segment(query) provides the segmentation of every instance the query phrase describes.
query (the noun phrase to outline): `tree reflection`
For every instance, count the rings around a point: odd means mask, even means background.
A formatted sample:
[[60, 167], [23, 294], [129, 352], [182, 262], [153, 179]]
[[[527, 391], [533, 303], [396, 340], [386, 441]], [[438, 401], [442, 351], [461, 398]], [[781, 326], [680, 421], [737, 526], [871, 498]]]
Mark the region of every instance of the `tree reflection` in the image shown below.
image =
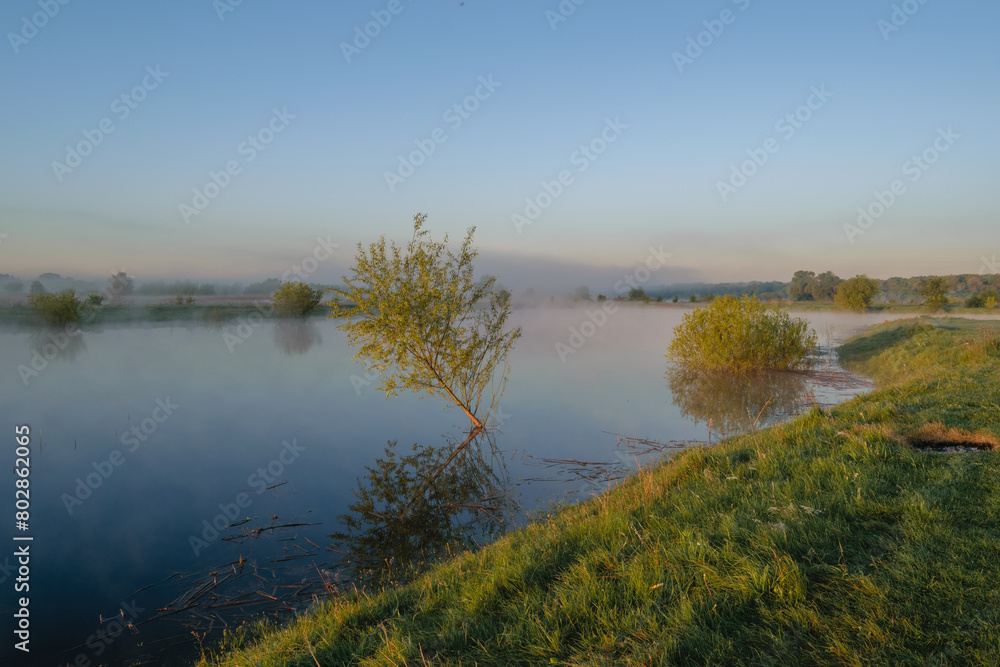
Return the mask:
[[274, 339], [277, 346], [287, 355], [303, 354], [314, 346], [322, 342], [322, 337], [318, 326], [313, 321], [301, 319], [283, 319], [276, 322], [274, 329]]
[[80, 353], [86, 349], [83, 333], [77, 327], [47, 327], [41, 329], [33, 330], [28, 337], [28, 344], [32, 357], [32, 366], [37, 370], [44, 367], [49, 362], [57, 360], [73, 362]]
[[399, 452], [396, 441], [389, 441], [384, 453], [358, 482], [353, 492], [357, 500], [349, 506], [350, 513], [338, 517], [346, 530], [331, 535], [345, 555], [345, 564], [364, 580], [384, 583], [406, 577], [420, 570], [423, 564], [448, 554], [472, 548], [501, 534], [517, 504], [509, 493], [502, 457], [498, 457], [490, 434], [486, 433], [456, 446], [430, 446], [414, 444], [410, 453]]
[[765, 425], [797, 413], [812, 401], [807, 394], [807, 377], [805, 373], [789, 371], [743, 374], [714, 373], [698, 371], [682, 366], [671, 366], [666, 374], [674, 405], [678, 406], [682, 415], [698, 423], [711, 421], [713, 432], [718, 432], [724, 437], [748, 431], [755, 425]]

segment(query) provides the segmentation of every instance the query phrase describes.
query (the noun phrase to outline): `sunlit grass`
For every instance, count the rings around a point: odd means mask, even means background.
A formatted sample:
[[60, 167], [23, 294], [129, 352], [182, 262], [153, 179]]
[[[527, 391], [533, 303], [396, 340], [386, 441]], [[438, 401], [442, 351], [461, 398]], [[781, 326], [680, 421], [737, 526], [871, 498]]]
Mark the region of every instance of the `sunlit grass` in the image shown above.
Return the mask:
[[907, 322], [880, 326], [840, 350], [846, 364], [878, 377], [880, 389], [829, 411], [816, 410], [790, 423], [685, 452], [656, 467], [644, 469], [605, 495], [540, 516], [537, 522], [480, 551], [456, 557], [404, 586], [379, 591], [350, 593], [256, 640], [260, 628], [244, 628], [227, 636], [220, 655], [202, 665], [513, 665], [536, 664], [851, 665], [1000, 664], [1000, 453], [949, 454], [921, 453], [906, 443], [916, 433], [974, 433], [984, 438], [1000, 438], [1000, 361], [979, 324], [937, 320], [917, 329]]

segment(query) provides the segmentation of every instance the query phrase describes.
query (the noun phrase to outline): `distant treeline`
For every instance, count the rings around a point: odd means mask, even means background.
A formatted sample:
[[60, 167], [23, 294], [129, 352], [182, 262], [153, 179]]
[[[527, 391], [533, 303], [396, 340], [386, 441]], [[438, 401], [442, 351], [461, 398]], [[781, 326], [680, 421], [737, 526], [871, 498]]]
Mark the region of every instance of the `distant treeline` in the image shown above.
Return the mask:
[[[789, 282], [772, 281], [768, 282], [716, 283], [693, 283], [670, 285], [648, 289], [646, 294], [653, 298], [688, 300], [692, 295], [700, 299], [712, 296], [755, 296], [762, 300], [832, 301], [837, 287], [844, 279], [829, 271], [818, 274], [811, 271], [797, 271]], [[908, 278], [894, 277], [878, 281], [880, 290], [875, 302], [886, 303], [922, 302], [924, 298], [920, 293], [921, 288], [932, 278], [942, 278], [948, 295], [965, 300], [983, 292], [1000, 292], [1000, 274], [958, 274], [943, 276], [917, 276]]]
[[[111, 289], [111, 281], [82, 280], [53, 273], [43, 273], [33, 280], [25, 280], [9, 274], [0, 274], [0, 295], [23, 296], [41, 288], [47, 292], [55, 293], [71, 289], [81, 296], [91, 293], [104, 294], [106, 291], [124, 296], [170, 297], [175, 296], [270, 296], [281, 284], [281, 280], [273, 278], [247, 285], [239, 282], [230, 283], [218, 282], [201, 282], [188, 280], [166, 281], [146, 281], [134, 284], [131, 278], [124, 276], [124, 282], [118, 281], [115, 289]], [[326, 289], [325, 285], [311, 284], [313, 289]], [[122, 285], [128, 285], [124, 290]]]

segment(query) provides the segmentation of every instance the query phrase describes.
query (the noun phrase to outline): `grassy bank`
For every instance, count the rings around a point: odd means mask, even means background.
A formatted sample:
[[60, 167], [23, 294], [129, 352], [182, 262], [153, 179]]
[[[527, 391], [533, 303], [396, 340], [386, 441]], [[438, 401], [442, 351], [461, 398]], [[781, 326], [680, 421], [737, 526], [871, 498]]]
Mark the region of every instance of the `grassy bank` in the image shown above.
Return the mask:
[[[943, 319], [930, 325], [899, 322], [879, 326], [841, 348], [844, 363], [875, 378], [880, 389], [829, 411], [815, 411], [790, 423], [683, 453], [656, 467], [642, 471], [607, 494], [552, 513], [479, 552], [455, 558], [404, 586], [378, 593], [352, 593], [256, 640], [248, 629], [228, 634], [222, 652], [202, 665], [416, 665], [631, 664], [1000, 665], [1000, 452], [994, 452], [1000, 437], [1000, 327]], [[976, 453], [952, 454], [923, 451], [948, 446], [982, 448]]]

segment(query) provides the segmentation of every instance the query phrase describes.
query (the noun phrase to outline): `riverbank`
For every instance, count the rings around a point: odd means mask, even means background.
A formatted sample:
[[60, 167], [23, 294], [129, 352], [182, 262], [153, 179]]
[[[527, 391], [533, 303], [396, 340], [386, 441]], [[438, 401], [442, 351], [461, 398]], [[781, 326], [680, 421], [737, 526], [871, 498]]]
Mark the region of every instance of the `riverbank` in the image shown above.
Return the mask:
[[815, 411], [789, 423], [683, 453], [582, 504], [554, 511], [489, 547], [442, 564], [408, 585], [378, 593], [352, 593], [256, 640], [254, 627], [228, 633], [220, 654], [202, 665], [599, 664], [997, 664], [1000, 660], [1000, 366], [999, 324], [948, 319], [920, 325], [905, 321], [877, 326], [840, 348], [845, 366], [874, 377], [879, 389], [828, 411]]

